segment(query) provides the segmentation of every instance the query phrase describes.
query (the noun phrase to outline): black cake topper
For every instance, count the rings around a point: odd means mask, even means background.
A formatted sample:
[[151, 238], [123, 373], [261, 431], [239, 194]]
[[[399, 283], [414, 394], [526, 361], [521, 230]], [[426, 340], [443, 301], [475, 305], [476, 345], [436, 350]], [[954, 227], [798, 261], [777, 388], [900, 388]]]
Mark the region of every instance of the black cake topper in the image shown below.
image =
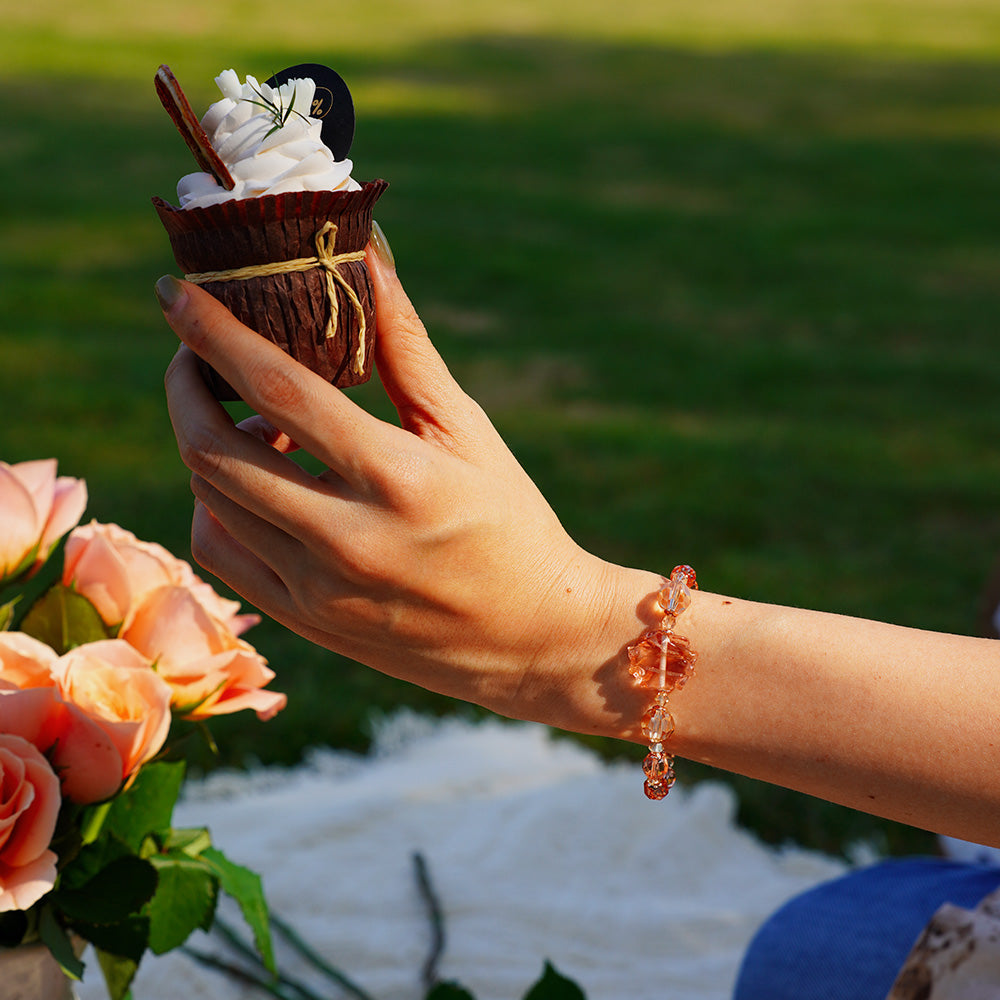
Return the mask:
[[315, 97], [309, 115], [322, 121], [321, 133], [324, 144], [330, 149], [336, 160], [346, 159], [353, 141], [355, 128], [355, 116], [352, 98], [346, 83], [338, 73], [328, 67], [318, 64], [307, 63], [297, 65], [276, 73], [265, 82], [270, 86], [277, 87], [290, 80], [308, 78], [316, 83]]

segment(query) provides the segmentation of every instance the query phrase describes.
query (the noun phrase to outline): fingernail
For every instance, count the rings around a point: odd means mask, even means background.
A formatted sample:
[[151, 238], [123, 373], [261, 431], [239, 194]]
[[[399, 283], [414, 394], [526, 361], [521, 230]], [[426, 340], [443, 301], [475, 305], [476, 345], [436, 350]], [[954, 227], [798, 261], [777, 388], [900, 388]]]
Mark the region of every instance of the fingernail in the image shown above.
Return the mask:
[[180, 282], [172, 275], [164, 275], [155, 283], [155, 292], [162, 310], [167, 313], [185, 294], [184, 289]]
[[374, 250], [379, 259], [388, 267], [395, 270], [395, 259], [389, 243], [384, 232], [378, 223], [373, 219], [372, 224], [371, 239], [371, 243]]

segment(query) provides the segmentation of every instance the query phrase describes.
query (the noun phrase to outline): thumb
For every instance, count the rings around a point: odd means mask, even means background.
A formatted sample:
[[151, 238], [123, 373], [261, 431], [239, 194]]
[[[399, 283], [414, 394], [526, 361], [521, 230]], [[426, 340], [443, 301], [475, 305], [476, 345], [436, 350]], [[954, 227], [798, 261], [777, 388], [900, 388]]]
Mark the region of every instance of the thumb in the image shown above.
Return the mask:
[[395, 269], [369, 243], [366, 259], [375, 294], [376, 332], [375, 354], [378, 371], [386, 391], [399, 413], [404, 426], [416, 431], [418, 425], [446, 423], [458, 400], [464, 395], [431, 342], [424, 326], [398, 279]]

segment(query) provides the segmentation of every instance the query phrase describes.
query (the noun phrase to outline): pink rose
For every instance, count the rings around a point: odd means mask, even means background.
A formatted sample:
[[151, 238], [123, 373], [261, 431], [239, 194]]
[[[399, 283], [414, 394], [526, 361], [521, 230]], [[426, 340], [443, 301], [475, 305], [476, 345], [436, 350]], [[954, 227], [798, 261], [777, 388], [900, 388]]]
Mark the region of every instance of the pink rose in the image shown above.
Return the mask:
[[54, 887], [57, 855], [49, 849], [61, 804], [59, 780], [43, 754], [28, 741], [18, 736], [0, 733], [0, 911], [26, 910]]
[[52, 675], [52, 668], [58, 657], [54, 650], [44, 643], [26, 634], [18, 632], [0, 632], [0, 680], [19, 688], [50, 687], [56, 683]]
[[188, 563], [174, 556], [162, 546], [137, 539], [133, 533], [115, 524], [104, 524], [94, 521], [74, 530], [67, 539], [63, 583], [74, 588], [93, 603], [105, 624], [116, 626], [127, 622], [153, 591], [165, 586], [178, 586], [187, 588], [213, 617], [217, 618], [236, 634], [240, 634], [259, 620], [256, 615], [239, 615], [239, 602], [224, 599], [196, 575]]
[[142, 765], [158, 753], [166, 741], [171, 721], [170, 707], [171, 689], [154, 671], [150, 662], [126, 642], [119, 640], [104, 640], [79, 646], [60, 657], [53, 669], [59, 692], [63, 700], [80, 711], [100, 728], [118, 751], [121, 762], [120, 781], [131, 779]]
[[123, 769], [122, 756], [105, 731], [79, 708], [64, 701], [55, 687], [38, 687], [22, 689], [0, 680], [0, 733], [17, 736], [26, 740], [48, 756], [61, 781], [63, 797], [80, 804], [89, 804], [110, 798], [123, 786]]
[[71, 477], [56, 477], [57, 463], [55, 459], [20, 462], [12, 465], [0, 461], [0, 515], [4, 528], [0, 543], [0, 582], [8, 581], [26, 572], [32, 572], [46, 560], [59, 539], [78, 522], [86, 506], [87, 494], [85, 482]]
[[287, 703], [286, 695], [262, 690], [274, 677], [264, 658], [207, 611], [203, 603], [185, 587], [162, 587], [147, 597], [121, 636], [155, 663], [157, 672], [173, 689], [173, 703], [178, 711], [194, 719], [252, 708], [263, 721], [272, 717]]

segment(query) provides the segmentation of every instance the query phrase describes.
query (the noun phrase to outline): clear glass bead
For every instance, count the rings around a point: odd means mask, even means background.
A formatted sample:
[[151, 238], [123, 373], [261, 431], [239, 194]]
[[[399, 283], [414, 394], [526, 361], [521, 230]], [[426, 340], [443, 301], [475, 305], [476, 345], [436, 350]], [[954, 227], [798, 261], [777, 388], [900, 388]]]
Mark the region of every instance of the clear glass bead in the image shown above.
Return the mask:
[[649, 742], [662, 742], [668, 739], [674, 731], [674, 721], [672, 715], [663, 706], [653, 705], [643, 716], [641, 722], [641, 730]]

